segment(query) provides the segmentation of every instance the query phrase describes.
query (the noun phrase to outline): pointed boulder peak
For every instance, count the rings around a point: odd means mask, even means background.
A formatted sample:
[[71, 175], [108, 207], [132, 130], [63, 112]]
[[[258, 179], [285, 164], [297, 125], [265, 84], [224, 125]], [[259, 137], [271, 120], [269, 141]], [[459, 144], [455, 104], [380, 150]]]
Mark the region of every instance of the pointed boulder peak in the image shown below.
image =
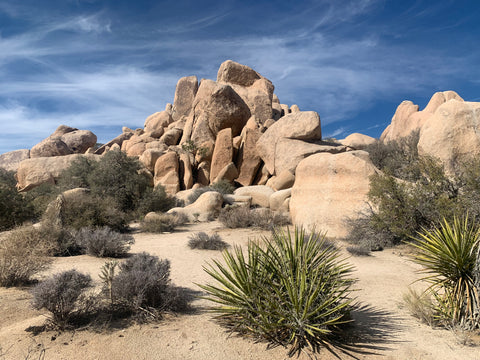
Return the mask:
[[75, 128], [65, 125], [61, 124], [63, 125], [58, 126], [56, 130], [50, 135], [50, 138], [57, 138], [62, 136], [65, 134], [78, 130], [79, 129]]
[[433, 95], [429, 102], [423, 111], [428, 112], [433, 114], [437, 109], [439, 106], [448, 101], [452, 99], [458, 100], [463, 102], [464, 100], [454, 91], [448, 90], [450, 91], [437, 92]]
[[235, 84], [243, 86], [249, 86], [253, 85], [255, 81], [260, 79], [261, 77], [258, 73], [249, 67], [245, 65], [240, 64], [231, 60], [228, 60], [222, 63], [218, 71], [217, 78], [217, 82], [222, 82]]
[[196, 76], [190, 76], [181, 78], [177, 83], [174, 98], [174, 102], [172, 110], [172, 115], [174, 122], [180, 119], [184, 116], [188, 116], [192, 108], [193, 102], [199, 87], [198, 80]]

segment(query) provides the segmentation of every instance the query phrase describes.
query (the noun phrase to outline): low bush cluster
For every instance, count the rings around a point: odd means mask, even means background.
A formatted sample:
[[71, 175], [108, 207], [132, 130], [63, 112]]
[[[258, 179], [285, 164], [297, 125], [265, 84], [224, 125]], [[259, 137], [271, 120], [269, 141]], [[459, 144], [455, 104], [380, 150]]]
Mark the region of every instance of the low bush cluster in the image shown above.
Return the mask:
[[187, 217], [183, 214], [155, 214], [155, 216], [149, 217], [143, 220], [140, 227], [143, 232], [155, 233], [170, 232], [174, 231], [176, 227], [186, 223], [188, 221]]
[[51, 312], [53, 323], [61, 327], [66, 326], [74, 312], [79, 309], [84, 302], [82, 298], [86, 289], [92, 286], [92, 280], [90, 276], [80, 273], [74, 269], [56, 274], [41, 282], [33, 288], [32, 292], [33, 296], [32, 304], [34, 308], [39, 310], [44, 308]]
[[[100, 277], [104, 283], [103, 291], [96, 294], [87, 292], [92, 285], [90, 276], [71, 270], [56, 274], [41, 282], [32, 289], [33, 299], [32, 305], [36, 309], [47, 309], [51, 314], [51, 321], [52, 325], [60, 328], [75, 327], [81, 319], [84, 324], [86, 319], [91, 321], [101, 313], [107, 313], [118, 317], [133, 316], [137, 319], [152, 318], [158, 318], [166, 311], [180, 312], [189, 310], [189, 304], [191, 297], [180, 288], [173, 286], [170, 279], [170, 264], [168, 260], [162, 260], [155, 256], [145, 253], [134, 255], [121, 263], [114, 261], [107, 262], [103, 268]], [[115, 271], [118, 266], [119, 272]]]
[[119, 233], [114, 231], [107, 227], [97, 229], [93, 228], [83, 228], [79, 230], [73, 235], [75, 243], [85, 252], [90, 255], [98, 257], [112, 257], [114, 258], [125, 257], [130, 249], [130, 245], [134, 243], [134, 239], [132, 235]]
[[52, 261], [50, 256], [55, 248], [43, 237], [39, 231], [32, 226], [15, 229], [4, 235], [0, 240], [0, 286], [15, 286], [28, 284], [36, 274], [44, 270], [48, 269]]
[[257, 209], [251, 209], [245, 206], [227, 206], [221, 210], [218, 219], [223, 225], [229, 228], [242, 228], [255, 227], [267, 230], [271, 230], [274, 227], [288, 225], [290, 221], [289, 217], [284, 214], [274, 212], [269, 209], [265, 209], [261, 208]]
[[204, 232], [197, 232], [199, 233], [192, 234], [189, 238], [188, 246], [192, 249], [213, 250], [222, 250], [226, 249], [229, 245], [224, 241], [221, 238], [218, 234], [209, 235]]
[[316, 352], [321, 345], [329, 343], [331, 335], [343, 324], [348, 321], [351, 307], [350, 288], [354, 281], [350, 278], [351, 267], [340, 259], [339, 252], [335, 248], [323, 245], [322, 240], [317, 238], [306, 238], [303, 231], [296, 229], [293, 238], [290, 233], [276, 230], [271, 239], [264, 238], [262, 243], [249, 242], [246, 255], [239, 246], [232, 251], [224, 251], [224, 263], [215, 260], [205, 270], [216, 282], [201, 287], [208, 293], [208, 299], [221, 306], [212, 308], [219, 315], [218, 319], [232, 330], [274, 343], [290, 347], [290, 356], [307, 347]]

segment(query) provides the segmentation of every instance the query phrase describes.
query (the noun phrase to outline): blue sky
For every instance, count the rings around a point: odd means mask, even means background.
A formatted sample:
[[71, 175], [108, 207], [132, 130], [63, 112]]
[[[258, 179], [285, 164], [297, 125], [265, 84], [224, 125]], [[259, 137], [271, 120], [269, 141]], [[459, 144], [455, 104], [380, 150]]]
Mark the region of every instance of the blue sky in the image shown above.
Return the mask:
[[355, 131], [378, 137], [389, 123], [397, 105], [406, 98], [424, 107], [434, 91], [455, 90], [466, 100], [480, 102], [480, 2], [456, 0], [427, 1], [363, 0], [324, 0], [308, 1], [296, 0], [258, 1], [244, 0], [173, 1], [81, 0], [0, 0], [0, 153], [33, 146], [63, 124], [93, 131], [102, 143], [120, 134], [122, 126], [141, 128], [147, 115], [164, 109], [166, 103], [172, 102], [176, 83], [180, 77], [194, 75], [215, 80], [219, 64], [229, 59], [248, 65], [272, 81], [282, 104], [299, 104], [300, 110], [315, 110], [320, 114], [324, 136], [343, 137]]

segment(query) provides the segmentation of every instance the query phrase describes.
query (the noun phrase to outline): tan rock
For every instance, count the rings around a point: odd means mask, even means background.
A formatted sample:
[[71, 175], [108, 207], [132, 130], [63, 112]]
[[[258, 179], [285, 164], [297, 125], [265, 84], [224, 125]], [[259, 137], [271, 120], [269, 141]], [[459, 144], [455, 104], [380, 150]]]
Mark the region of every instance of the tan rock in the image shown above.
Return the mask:
[[165, 150], [157, 149], [145, 149], [145, 150], [139, 158], [139, 160], [149, 171], [153, 172], [155, 168], [156, 160], [157, 162], [158, 158], [165, 154]]
[[270, 196], [274, 193], [274, 190], [267, 186], [263, 185], [254, 185], [248, 186], [238, 188], [234, 192], [235, 195], [248, 196], [252, 196], [252, 205], [257, 205], [263, 207], [268, 208], [270, 204], [269, 200]]
[[71, 149], [59, 138], [48, 138], [43, 140], [39, 143], [34, 146], [30, 151], [30, 158], [48, 157], [65, 156], [73, 153]]
[[153, 114], [148, 117], [145, 121], [144, 127], [146, 132], [152, 132], [158, 130], [158, 129], [167, 127], [168, 125], [174, 121], [172, 117], [169, 112], [165, 111], [161, 111]]
[[369, 146], [370, 145], [374, 144], [377, 140], [374, 138], [367, 135], [362, 134], [358, 133], [354, 133], [349, 135], [344, 139], [338, 141], [343, 145], [347, 146], [355, 150], [362, 150]]
[[232, 132], [230, 128], [228, 128], [220, 131], [217, 136], [213, 153], [212, 157], [212, 161], [210, 171], [210, 178], [212, 181], [215, 180], [221, 170], [227, 166], [232, 161], [233, 157]]
[[223, 194], [224, 202], [225, 203], [229, 205], [238, 205], [250, 207], [251, 206], [252, 198], [251, 196], [247, 196], [230, 194]]
[[198, 147], [196, 152], [195, 155], [195, 160], [198, 164], [204, 161], [208, 161], [211, 162], [215, 145], [215, 142], [211, 140], [204, 142]]
[[239, 148], [237, 159], [237, 163], [239, 171], [239, 175], [236, 181], [243, 186], [247, 186], [252, 185], [262, 161], [259, 155], [258, 156], [256, 145], [261, 136], [260, 131], [256, 129], [244, 128], [244, 138]]
[[197, 167], [197, 183], [202, 185], [203, 186], [208, 186], [210, 183], [210, 168], [211, 164], [207, 161], [202, 161]]
[[0, 167], [8, 171], [17, 171], [19, 165], [22, 161], [30, 158], [30, 149], [23, 149], [19, 150], [11, 151], [6, 153], [0, 154]]
[[79, 129], [75, 128], [65, 125], [61, 125], [57, 127], [57, 128], [50, 136], [50, 138], [59, 138], [64, 135], [70, 132], [72, 132], [77, 130]]
[[88, 130], [75, 130], [63, 134], [60, 138], [67, 146], [73, 153], [77, 153], [82, 154], [86, 152], [90, 148], [96, 145], [97, 141], [97, 136], [92, 132]]
[[257, 143], [257, 152], [264, 162], [267, 169], [271, 174], [275, 174], [275, 161], [276, 147], [279, 139], [284, 138], [303, 140], [321, 140], [321, 133], [320, 118], [316, 112], [309, 111], [307, 112], [298, 112], [287, 115], [281, 118], [268, 128], [260, 138]]
[[285, 189], [290, 188], [292, 187], [295, 181], [295, 176], [288, 170], [283, 170], [283, 171], [279, 173], [279, 175], [273, 177], [268, 181], [266, 185], [271, 187], [273, 190], [277, 191]]
[[177, 128], [173, 128], [168, 130], [161, 136], [160, 141], [164, 143], [168, 146], [175, 145], [177, 145], [179, 140], [180, 140], [182, 134], [182, 130]]
[[16, 175], [17, 179], [17, 189], [20, 191], [28, 191], [45, 183], [50, 183], [54, 184], [59, 177], [62, 171], [66, 169], [76, 160], [82, 157], [86, 157], [92, 160], [97, 160], [101, 157], [93, 155], [72, 154], [70, 155], [51, 157], [46, 157], [32, 158], [24, 160], [19, 164]]
[[194, 179], [193, 178], [192, 165], [190, 155], [185, 153], [181, 153], [179, 156], [179, 168], [180, 188], [183, 190], [190, 189], [192, 188]]
[[461, 161], [480, 155], [480, 136], [479, 132], [480, 106], [480, 102], [466, 102], [453, 99], [441, 105], [422, 127], [418, 144], [418, 151], [420, 155], [428, 155], [440, 159], [444, 165], [447, 173], [453, 173], [456, 165]]
[[232, 162], [227, 165], [219, 172], [217, 176], [212, 182], [212, 183], [216, 183], [223, 180], [227, 181], [231, 183], [238, 177], [238, 171], [234, 163]]
[[161, 185], [165, 187], [166, 193], [173, 195], [177, 193], [180, 189], [180, 185], [178, 173], [179, 167], [179, 163], [177, 155], [175, 152], [168, 152], [158, 158], [155, 165], [154, 174], [154, 182], [155, 186]]
[[235, 84], [248, 87], [252, 85], [261, 78], [259, 74], [248, 66], [237, 63], [231, 60], [227, 60], [221, 64], [217, 74], [217, 82], [222, 82]]
[[348, 218], [355, 219], [366, 208], [367, 194], [369, 190], [369, 177], [378, 171], [371, 162], [366, 151], [352, 151], [338, 154], [321, 153], [313, 155], [301, 161], [296, 170], [296, 179], [292, 190], [290, 202], [290, 212], [294, 225], [303, 226], [306, 230], [327, 231], [327, 237], [344, 237], [349, 232], [344, 221]]
[[253, 182], [253, 185], [266, 185], [266, 184], [271, 176], [271, 175], [263, 164], [262, 164]]
[[272, 211], [276, 211], [287, 212], [289, 211], [288, 204], [290, 203], [286, 201], [286, 200], [290, 198], [292, 189], [291, 188], [288, 188], [277, 191], [276, 191], [270, 196], [269, 201], [269, 206]]
[[380, 138], [381, 141], [387, 142], [405, 137], [411, 134], [413, 131], [421, 129], [425, 123], [433, 114], [440, 105], [451, 99], [462, 101], [464, 100], [454, 91], [447, 91], [443, 92], [438, 92], [433, 95], [426, 107], [423, 111], [418, 111], [418, 105], [414, 105], [411, 101], [403, 101], [398, 107], [393, 117], [390, 125], [385, 129]]
[[331, 145], [325, 145], [321, 142], [317, 143], [311, 143], [301, 140], [286, 138], [280, 138], [276, 144], [274, 158], [274, 174], [276, 175], [286, 171], [288, 171], [295, 175], [297, 165], [305, 158], [314, 154], [323, 152], [334, 153], [338, 153], [346, 151], [346, 147], [341, 145], [337, 146]]
[[298, 106], [299, 105], [293, 104], [290, 108], [290, 112], [293, 113], [300, 112], [300, 110]]
[[175, 92], [174, 101], [172, 112], [172, 117], [174, 121], [180, 120], [184, 116], [188, 116], [192, 109], [192, 105], [196, 94], [198, 90], [198, 80], [196, 76], [182, 77], [177, 83]]
[[204, 192], [193, 204], [188, 205], [184, 207], [177, 207], [169, 210], [168, 213], [172, 213], [183, 214], [187, 216], [190, 221], [210, 221], [215, 218], [218, 214], [222, 206], [223, 202], [223, 195], [215, 191]]
[[133, 135], [133, 131], [129, 130], [128, 132], [126, 128], [122, 128], [123, 132], [118, 136], [112, 140], [103, 145], [98, 148], [95, 152], [96, 155], [100, 155], [104, 153], [107, 148], [111, 148], [114, 144], [116, 144], [121, 147], [123, 143], [123, 142], [129, 140]]

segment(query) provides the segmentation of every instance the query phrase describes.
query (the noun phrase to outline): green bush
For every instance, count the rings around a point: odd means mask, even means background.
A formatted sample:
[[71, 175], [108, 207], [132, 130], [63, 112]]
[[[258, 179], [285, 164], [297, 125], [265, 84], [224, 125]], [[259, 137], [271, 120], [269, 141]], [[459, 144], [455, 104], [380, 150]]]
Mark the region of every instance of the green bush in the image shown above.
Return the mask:
[[428, 290], [436, 301], [436, 315], [440, 321], [447, 325], [459, 325], [468, 329], [480, 328], [480, 296], [475, 281], [475, 271], [477, 264], [477, 256], [480, 246], [480, 227], [466, 217], [462, 221], [456, 217], [451, 223], [444, 219], [439, 227], [433, 230], [425, 230], [414, 238], [413, 244], [420, 252], [412, 259], [424, 267], [423, 272], [427, 274], [423, 279], [429, 281], [431, 285]]
[[45, 239], [39, 231], [31, 226], [14, 229], [0, 239], [0, 286], [12, 286], [23, 285], [31, 282], [33, 276], [44, 270], [48, 269], [52, 261], [50, 256], [54, 250], [53, 246]]
[[79, 230], [73, 235], [75, 243], [85, 252], [90, 255], [98, 257], [112, 257], [117, 258], [126, 256], [130, 248], [130, 245], [134, 243], [134, 239], [132, 235], [119, 233], [114, 231], [107, 227], [101, 228], [83, 228]]
[[150, 212], [165, 212], [174, 207], [176, 202], [175, 198], [166, 194], [165, 190], [163, 186], [157, 186], [154, 188], [147, 188], [145, 192], [139, 202], [137, 208], [137, 212], [139, 216], [143, 216]]
[[77, 309], [79, 304], [82, 300], [82, 296], [86, 290], [93, 284], [90, 275], [85, 275], [74, 270], [70, 270], [56, 274], [36, 285], [32, 291], [33, 297], [32, 304], [35, 309], [46, 309], [52, 313], [52, 320], [54, 324], [62, 328], [66, 325], [72, 316], [73, 312]]
[[329, 343], [333, 334], [343, 324], [349, 321], [349, 312], [351, 308], [350, 288], [353, 282], [350, 276], [352, 268], [341, 259], [337, 249], [323, 246], [321, 238], [306, 238], [302, 230], [296, 229], [292, 239], [290, 232], [275, 230], [271, 239], [264, 238], [262, 243], [250, 241], [245, 255], [240, 247], [235, 247], [233, 252], [223, 251], [225, 265], [219, 261], [213, 260], [213, 264], [203, 268], [215, 280], [214, 284], [200, 285], [208, 294], [207, 298], [220, 306], [211, 309], [217, 313], [220, 321], [235, 331], [274, 343], [290, 347], [289, 356], [307, 347], [316, 352], [321, 345]]
[[16, 187], [16, 181], [13, 172], [9, 172], [0, 167], [0, 230], [1, 231], [11, 229], [17, 226], [22, 225], [25, 221], [33, 218], [35, 213], [32, 204], [26, 199], [24, 195], [18, 193]]
[[124, 232], [129, 228], [126, 219], [126, 215], [119, 209], [115, 200], [111, 198], [95, 196], [87, 194], [78, 194], [69, 198], [68, 202], [63, 200], [61, 197], [56, 199], [54, 203], [48, 207], [43, 217], [43, 221], [48, 224], [55, 224], [66, 229], [71, 229], [78, 230], [82, 228], [89, 227], [98, 228], [107, 226], [113, 230], [120, 232]]
[[192, 249], [213, 250], [222, 250], [226, 249], [229, 245], [224, 241], [221, 238], [218, 234], [209, 235], [204, 232], [197, 232], [199, 233], [192, 234], [189, 238], [188, 246]]

